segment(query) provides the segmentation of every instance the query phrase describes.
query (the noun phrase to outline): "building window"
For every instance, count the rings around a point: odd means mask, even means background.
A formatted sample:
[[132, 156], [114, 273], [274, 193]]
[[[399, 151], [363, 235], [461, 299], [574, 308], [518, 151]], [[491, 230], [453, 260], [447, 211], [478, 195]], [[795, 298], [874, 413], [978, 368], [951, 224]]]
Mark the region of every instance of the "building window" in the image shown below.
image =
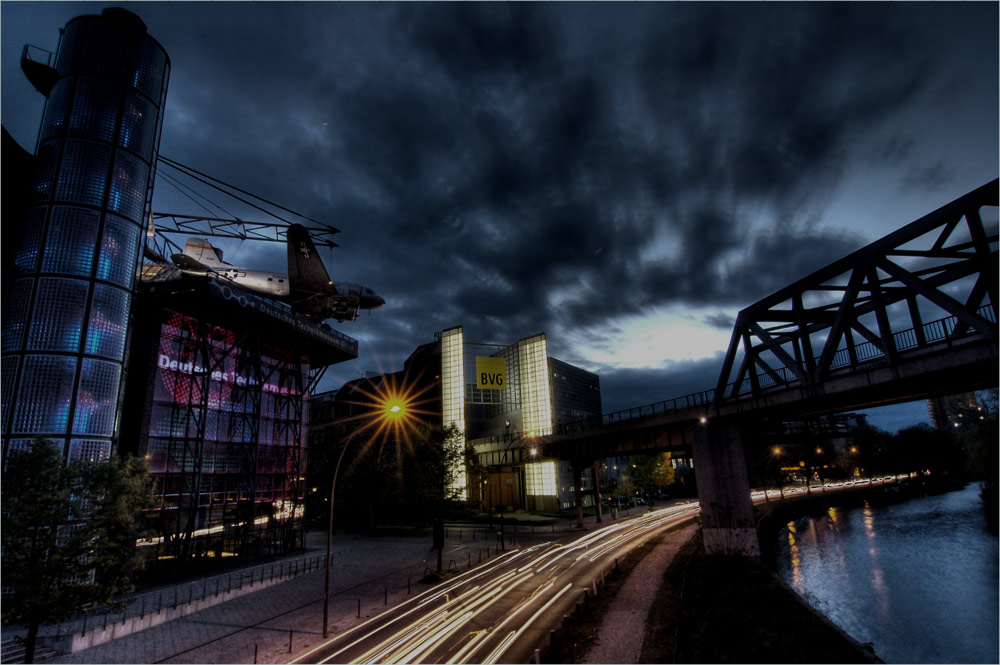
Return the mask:
[[42, 259], [41, 271], [89, 277], [91, 273], [99, 219], [99, 212], [80, 208], [64, 206], [55, 206], [53, 211]]
[[78, 82], [69, 122], [69, 135], [100, 139], [110, 143], [113, 139], [121, 91], [120, 86], [107, 80], [80, 78]]
[[129, 92], [126, 97], [126, 102], [118, 139], [119, 145], [125, 147], [134, 152], [147, 161], [151, 159], [156, 137], [157, 121], [156, 108], [143, 96], [134, 92]]
[[44, 350], [78, 352], [87, 297], [88, 283], [80, 280], [56, 278], [41, 278], [39, 282], [38, 290], [35, 300], [35, 307], [28, 339], [28, 348], [32, 350]]
[[125, 152], [119, 152], [116, 157], [115, 166], [108, 202], [108, 208], [135, 222], [141, 222], [143, 216], [147, 185], [148, 166], [144, 162], [133, 155]]
[[553, 460], [535, 463], [528, 463], [524, 465], [525, 473], [525, 480], [526, 494], [533, 496], [555, 496], [559, 493], [556, 481], [556, 464]]
[[20, 350], [27, 321], [28, 311], [33, 283], [33, 279], [23, 279], [15, 282], [10, 298], [5, 304], [5, 310], [3, 320], [1, 347], [3, 351], [15, 351]]
[[101, 206], [104, 197], [108, 166], [110, 159], [110, 147], [95, 143], [77, 140], [67, 140], [56, 189], [56, 200], [94, 205], [95, 207]]
[[104, 461], [110, 458], [111, 448], [111, 442], [106, 440], [96, 440], [74, 439], [70, 442], [69, 457], [70, 461], [80, 460], [91, 461]]
[[42, 137], [50, 137], [60, 134], [65, 130], [67, 122], [68, 105], [73, 84], [73, 78], [63, 78], [55, 83], [46, 103], [41, 133]]
[[131, 289], [135, 275], [140, 244], [139, 238], [140, 228], [133, 222], [108, 214], [106, 219], [96, 274], [98, 279], [105, 280], [126, 288]]
[[98, 284], [95, 286], [85, 345], [85, 353], [102, 356], [118, 361], [123, 359], [126, 337], [126, 332], [124, 322], [128, 320], [130, 293], [113, 286]]
[[114, 427], [114, 417], [122, 366], [116, 363], [86, 358], [83, 363], [75, 413], [73, 429], [75, 433], [112, 436]]
[[26, 357], [18, 400], [15, 410], [12, 432], [21, 433], [65, 433], [69, 420], [69, 413], [75, 375], [76, 358], [52, 356], [30, 355]]
[[15, 266], [22, 272], [32, 272], [38, 269], [38, 261], [41, 250], [42, 236], [44, 229], [46, 207], [35, 207], [27, 215], [22, 243], [15, 258]]

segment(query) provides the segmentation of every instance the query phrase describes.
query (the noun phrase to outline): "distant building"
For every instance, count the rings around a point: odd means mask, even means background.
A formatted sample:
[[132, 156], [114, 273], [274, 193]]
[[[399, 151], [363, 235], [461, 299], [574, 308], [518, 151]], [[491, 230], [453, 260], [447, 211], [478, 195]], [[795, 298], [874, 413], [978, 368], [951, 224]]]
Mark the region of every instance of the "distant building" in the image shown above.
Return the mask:
[[[439, 332], [437, 341], [419, 347], [406, 362], [404, 371], [375, 375], [349, 382], [335, 392], [317, 396], [327, 417], [332, 414], [326, 403], [333, 399], [332, 421], [324, 422], [314, 410], [309, 437], [318, 437], [368, 409], [364, 395], [376, 392], [385, 381], [409, 385], [421, 395], [421, 411], [434, 414], [424, 416], [445, 428], [455, 426], [461, 434], [459, 445], [471, 444], [488, 471], [478, 487], [470, 487], [463, 470], [456, 470], [453, 490], [480, 504], [487, 510], [556, 510], [570, 507], [574, 501], [572, 473], [567, 463], [531, 458], [518, 443], [535, 436], [550, 435], [559, 423], [601, 415], [600, 381], [597, 375], [548, 356], [546, 335], [540, 332], [508, 345], [466, 341], [461, 325]], [[317, 438], [312, 445], [322, 445]]]
[[977, 400], [974, 392], [934, 397], [927, 400], [927, 406], [931, 424], [934, 429], [943, 430], [949, 430], [960, 428], [965, 420], [979, 416], [983, 410]]

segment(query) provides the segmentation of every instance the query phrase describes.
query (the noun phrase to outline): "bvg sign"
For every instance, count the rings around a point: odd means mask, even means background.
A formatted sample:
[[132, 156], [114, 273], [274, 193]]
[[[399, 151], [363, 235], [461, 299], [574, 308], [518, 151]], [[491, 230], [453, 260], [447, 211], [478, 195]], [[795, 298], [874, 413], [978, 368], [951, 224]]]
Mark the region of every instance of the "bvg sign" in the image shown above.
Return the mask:
[[506, 363], [504, 358], [490, 357], [476, 357], [477, 388], [489, 390], [503, 390], [507, 389], [506, 373]]

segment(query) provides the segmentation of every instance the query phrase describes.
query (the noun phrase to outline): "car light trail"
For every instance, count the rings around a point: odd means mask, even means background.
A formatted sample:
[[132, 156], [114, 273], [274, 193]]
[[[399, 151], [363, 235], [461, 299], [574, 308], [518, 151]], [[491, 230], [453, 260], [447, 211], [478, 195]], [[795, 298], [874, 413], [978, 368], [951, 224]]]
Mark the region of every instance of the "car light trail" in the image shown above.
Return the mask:
[[[430, 589], [419, 594], [406, 603], [415, 603], [415, 606], [372, 631], [360, 636], [318, 662], [326, 663], [350, 648], [369, 638], [380, 629], [402, 620], [407, 616], [426, 609], [420, 606], [430, 600], [441, 597], [456, 587], [488, 574], [499, 565], [503, 563], [503, 558], [518, 552], [513, 552], [495, 559], [474, 571], [468, 571], [454, 578], [453, 583], [445, 589]], [[290, 664], [304, 662], [315, 653], [322, 650], [373, 623], [398, 610], [395, 608], [381, 613], [346, 631], [341, 635], [332, 638], [297, 657], [289, 661]], [[428, 596], [423, 600], [418, 600], [424, 596]]]
[[495, 663], [499, 657], [503, 655], [509, 647], [536, 619], [562, 596], [566, 592], [572, 587], [572, 583], [568, 583], [558, 592], [544, 605], [540, 608], [514, 633], [510, 635], [483, 661], [484, 665]]
[[591, 586], [595, 575], [602, 577], [602, 559], [611, 554], [624, 553], [661, 530], [688, 518], [699, 509], [696, 503], [688, 503], [635, 516], [576, 536], [570, 543], [545, 542], [522, 550], [513, 549], [445, 582], [438, 588], [430, 589], [316, 647], [291, 662], [308, 662], [397, 663], [404, 665], [421, 662], [436, 663], [496, 662], [528, 658], [529, 640], [538, 640], [537, 625], [558, 620], [575, 587], [581, 589]]

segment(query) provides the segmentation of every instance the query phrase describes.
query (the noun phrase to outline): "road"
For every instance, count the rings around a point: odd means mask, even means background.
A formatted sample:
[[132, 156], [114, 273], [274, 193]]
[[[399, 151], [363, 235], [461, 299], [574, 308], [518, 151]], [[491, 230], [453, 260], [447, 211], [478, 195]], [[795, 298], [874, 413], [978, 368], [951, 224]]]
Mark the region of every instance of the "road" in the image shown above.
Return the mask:
[[696, 501], [654, 511], [583, 533], [568, 542], [553, 541], [506, 552], [466, 572], [447, 579], [435, 587], [367, 621], [295, 658], [291, 663], [467, 663], [524, 663], [533, 661], [534, 651], [548, 640], [550, 630], [556, 628], [588, 592], [592, 593], [616, 560], [664, 530], [693, 518], [699, 509]]

